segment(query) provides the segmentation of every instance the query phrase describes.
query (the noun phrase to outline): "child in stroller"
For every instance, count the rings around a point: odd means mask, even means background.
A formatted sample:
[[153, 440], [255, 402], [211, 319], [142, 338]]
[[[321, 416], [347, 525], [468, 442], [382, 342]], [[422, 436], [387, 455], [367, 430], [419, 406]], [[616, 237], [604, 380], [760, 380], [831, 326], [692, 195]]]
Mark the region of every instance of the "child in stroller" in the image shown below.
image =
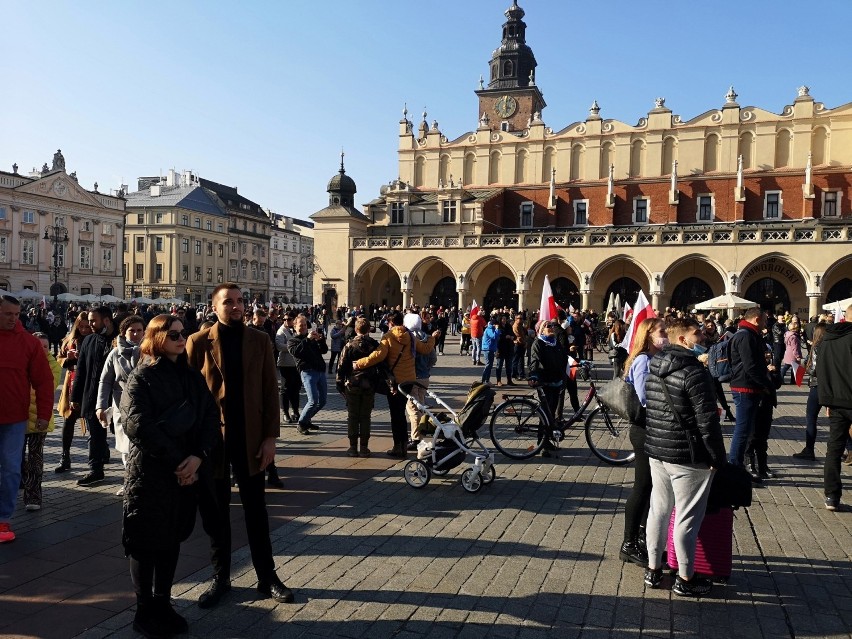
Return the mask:
[[407, 483], [414, 488], [422, 488], [427, 485], [433, 475], [443, 476], [472, 456], [475, 461], [461, 474], [461, 483], [465, 490], [472, 493], [478, 492], [483, 484], [489, 484], [495, 480], [494, 454], [487, 449], [477, 435], [478, 428], [485, 422], [496, 394], [489, 384], [476, 382], [472, 385], [464, 406], [458, 414], [431, 390], [426, 389], [426, 396], [436, 401], [444, 409], [440, 411], [421, 403], [409, 393], [413, 383], [400, 384], [399, 390], [424, 413], [421, 432], [434, 431], [432, 439], [423, 439], [418, 447], [418, 456], [416, 460], [409, 461], [404, 468], [404, 476]]

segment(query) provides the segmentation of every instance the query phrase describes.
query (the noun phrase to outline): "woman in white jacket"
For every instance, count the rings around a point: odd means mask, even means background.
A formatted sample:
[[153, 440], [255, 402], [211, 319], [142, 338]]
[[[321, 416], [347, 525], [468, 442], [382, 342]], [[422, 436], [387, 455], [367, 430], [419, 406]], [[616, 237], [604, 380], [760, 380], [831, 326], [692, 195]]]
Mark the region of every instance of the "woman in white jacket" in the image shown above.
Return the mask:
[[[118, 344], [108, 355], [101, 374], [98, 390], [96, 416], [105, 428], [112, 422], [115, 432], [116, 448], [121, 454], [123, 463], [126, 468], [127, 458], [130, 451], [130, 443], [121, 424], [119, 407], [123, 390], [128, 377], [139, 362], [139, 347], [145, 332], [143, 317], [132, 315], [127, 317], [121, 322], [117, 339]], [[119, 494], [124, 492], [121, 488]]]

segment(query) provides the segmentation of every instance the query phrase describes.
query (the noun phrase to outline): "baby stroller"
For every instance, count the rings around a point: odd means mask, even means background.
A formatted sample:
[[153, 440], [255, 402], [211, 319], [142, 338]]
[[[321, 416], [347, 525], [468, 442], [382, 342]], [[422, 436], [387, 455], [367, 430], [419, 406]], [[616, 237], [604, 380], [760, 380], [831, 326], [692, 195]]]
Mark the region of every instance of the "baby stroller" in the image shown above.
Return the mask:
[[425, 426], [434, 432], [432, 440], [424, 439], [419, 445], [417, 459], [408, 462], [404, 468], [404, 478], [412, 488], [422, 488], [427, 485], [433, 475], [442, 476], [463, 463], [469, 456], [473, 456], [473, 463], [461, 473], [461, 482], [464, 489], [472, 493], [478, 492], [483, 484], [491, 484], [497, 475], [494, 466], [494, 454], [487, 449], [477, 435], [478, 428], [486, 421], [496, 394], [489, 384], [477, 382], [472, 385], [464, 406], [457, 414], [447, 404], [431, 391], [426, 388], [426, 395], [445, 409], [439, 412], [422, 403], [405, 391], [404, 386], [409, 390], [414, 383], [400, 385], [398, 389], [424, 413], [421, 429]]

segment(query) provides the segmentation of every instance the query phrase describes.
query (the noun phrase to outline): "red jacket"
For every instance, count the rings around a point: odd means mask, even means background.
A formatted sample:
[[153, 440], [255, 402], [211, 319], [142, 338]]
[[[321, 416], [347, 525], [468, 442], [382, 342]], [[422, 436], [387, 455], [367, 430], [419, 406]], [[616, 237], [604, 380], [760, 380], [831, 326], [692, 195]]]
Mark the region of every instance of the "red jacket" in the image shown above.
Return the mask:
[[480, 314], [476, 314], [475, 316], [471, 317], [470, 322], [470, 333], [472, 338], [480, 338], [483, 336], [484, 330], [486, 326], [486, 318]]
[[50, 420], [53, 412], [55, 385], [52, 372], [45, 352], [39, 340], [26, 331], [19, 320], [12, 331], [0, 330], [0, 423], [9, 424], [28, 421], [29, 413], [31, 386], [36, 392], [37, 418]]

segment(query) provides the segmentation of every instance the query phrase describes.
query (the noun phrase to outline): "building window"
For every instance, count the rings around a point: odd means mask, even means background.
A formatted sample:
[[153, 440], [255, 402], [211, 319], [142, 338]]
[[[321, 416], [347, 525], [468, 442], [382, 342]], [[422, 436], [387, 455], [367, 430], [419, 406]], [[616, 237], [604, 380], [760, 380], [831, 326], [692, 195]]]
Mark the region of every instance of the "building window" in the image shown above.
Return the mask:
[[181, 216], [181, 224], [184, 226], [189, 226], [189, 217], [186, 213]]
[[246, 231], [247, 231], [247, 221], [245, 220], [243, 220], [243, 230]]
[[109, 271], [113, 270], [112, 261], [112, 248], [104, 248], [102, 252], [102, 270], [105, 270]]
[[144, 223], [144, 214], [140, 213], [138, 214], [137, 215], [137, 225], [143, 225]]
[[184, 253], [188, 253], [189, 251], [189, 239], [185, 238], [181, 241], [182, 248], [182, 252]]
[[273, 259], [273, 268], [278, 268], [279, 264], [278, 256], [274, 256]]
[[576, 200], [574, 203], [574, 212], [575, 216], [574, 221], [575, 226], [586, 226], [588, 223], [587, 211], [588, 205], [588, 200]]
[[256, 264], [252, 264], [251, 267], [251, 276], [252, 280], [257, 280], [258, 276], [258, 272]]
[[211, 283], [212, 283], [213, 275], [213, 271], [212, 267], [208, 267], [206, 270], [206, 282]]
[[697, 221], [703, 222], [706, 221], [713, 221], [714, 217], [714, 200], [713, 196], [708, 194], [709, 195], [698, 195], [698, 202]]
[[523, 202], [520, 206], [520, 227], [525, 228], [532, 228], [533, 224], [533, 202]]
[[129, 266], [127, 263], [124, 263], [123, 267], [122, 275], [126, 280], [129, 276], [128, 272]]
[[102, 235], [112, 235], [112, 224], [110, 223], [103, 223], [102, 226]]
[[194, 253], [197, 255], [201, 255], [202, 249], [202, 244], [201, 240], [195, 240], [194, 247]]
[[246, 262], [242, 262], [240, 272], [242, 279], [246, 279], [247, 277], [247, 266]]
[[237, 275], [237, 264], [235, 260], [231, 260], [230, 269], [230, 276], [232, 279], [236, 279]]
[[212, 231], [212, 221], [208, 220], [205, 223], [205, 227], [207, 231]]
[[210, 242], [207, 243], [207, 248], [206, 253], [209, 257], [213, 255], [213, 244]]
[[253, 256], [257, 256], [258, 248], [256, 245], [252, 245], [252, 254]]
[[223, 281], [223, 269], [219, 268], [218, 270], [217, 268], [217, 283], [222, 283]]
[[231, 251], [235, 253], [237, 249], [236, 248], [236, 242], [231, 241]]
[[[404, 224], [405, 203], [391, 203], [391, 215], [390, 224]], [[296, 251], [296, 245], [294, 241], [293, 251]]]
[[35, 224], [35, 215], [34, 211], [28, 210], [23, 211], [23, 224]]
[[217, 223], [217, 232], [221, 233], [224, 232], [224, 227], [222, 223]]
[[202, 276], [201, 266], [195, 266], [194, 269], [194, 277], [195, 281], [200, 282], [201, 282]]
[[64, 267], [64, 256], [65, 244], [56, 244], [55, 248], [57, 256], [57, 265], [60, 267]]
[[261, 258], [266, 258], [266, 248], [265, 246], [261, 246], [260, 250], [261, 252]]
[[22, 242], [22, 252], [21, 263], [27, 265], [34, 265], [34, 259], [35, 241], [31, 239], [23, 239]]
[[242, 245], [241, 243], [241, 253], [242, 255], [246, 255], [247, 251], [247, 246], [244, 242]]
[[87, 246], [81, 246], [79, 253], [79, 265], [81, 269], [91, 269], [91, 247]]
[[82, 230], [86, 232], [91, 232], [92, 230], [92, 224], [90, 220], [84, 220], [82, 226]]
[[136, 265], [135, 263], [135, 279], [138, 280], [142, 280], [144, 276], [144, 265], [142, 264], [137, 263]]
[[163, 278], [163, 264], [161, 263], [156, 263], [155, 268], [155, 281], [161, 281]]
[[6, 262], [8, 259], [8, 238], [5, 236], [0, 236], [0, 262]]
[[503, 132], [509, 132], [509, 122], [507, 121], [503, 121], [500, 126], [500, 130]]
[[840, 208], [839, 206], [841, 195], [840, 191], [823, 191], [822, 196], [822, 217], [838, 217]]
[[128, 252], [128, 239], [126, 235], [124, 236], [123, 237], [123, 251], [124, 253]]
[[217, 247], [217, 254], [219, 258], [225, 257], [224, 256], [224, 245], [220, 243]]
[[443, 223], [455, 223], [457, 219], [457, 202], [454, 200], [447, 200], [442, 203], [443, 211]]
[[163, 213], [157, 212], [159, 213], [155, 213], [155, 223], [158, 224], [162, 224], [163, 222]]
[[4, 207], [0, 207], [0, 220], [6, 220], [7, 218], [6, 208]]
[[[55, 226], [63, 228], [65, 228], [65, 217], [60, 215], [56, 215], [55, 218], [54, 222]], [[4, 219], [5, 218], [0, 218], [0, 219]]]
[[765, 193], [764, 206], [764, 219], [773, 220], [781, 219], [783, 215], [783, 208], [782, 191], [768, 191]]
[[257, 224], [255, 223], [253, 223], [253, 232], [256, 233], [257, 233]]
[[140, 252], [144, 251], [144, 237], [142, 236], [137, 236], [136, 239], [136, 251]]
[[278, 250], [278, 242], [277, 238], [273, 238], [272, 243], [273, 246], [272, 246], [274, 250]]
[[638, 197], [634, 199], [634, 215], [633, 222], [636, 224], [647, 224], [649, 217], [649, 202], [648, 198]]
[[201, 227], [201, 219], [197, 217], [195, 218], [194, 219], [194, 227], [198, 229], [202, 228]]
[[163, 250], [163, 236], [155, 236], [155, 251], [160, 252], [164, 251]]

